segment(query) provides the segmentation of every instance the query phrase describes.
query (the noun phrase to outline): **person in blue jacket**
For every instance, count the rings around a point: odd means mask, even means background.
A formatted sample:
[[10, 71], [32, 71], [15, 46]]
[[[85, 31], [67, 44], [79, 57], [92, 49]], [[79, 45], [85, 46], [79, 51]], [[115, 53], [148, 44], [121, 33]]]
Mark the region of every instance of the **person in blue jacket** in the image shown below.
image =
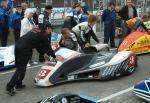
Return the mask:
[[14, 12], [11, 18], [11, 27], [12, 27], [15, 41], [16, 42], [20, 37], [21, 23], [22, 18], [23, 20], [23, 15], [21, 14], [22, 12], [22, 6], [20, 5], [19, 4], [16, 8], [15, 14]]
[[11, 9], [12, 3], [13, 0], [8, 0], [7, 2], [3, 0], [2, 0], [0, 6], [0, 32], [1, 40], [1, 44], [3, 47], [7, 46], [7, 42], [9, 31], [9, 10]]
[[112, 2], [109, 2], [108, 4], [108, 8], [103, 11], [102, 18], [102, 22], [104, 22], [104, 43], [107, 44], [109, 43], [109, 39], [110, 41], [110, 47], [115, 48], [116, 47], [115, 44], [114, 40], [115, 34], [116, 19], [115, 6], [116, 5]]

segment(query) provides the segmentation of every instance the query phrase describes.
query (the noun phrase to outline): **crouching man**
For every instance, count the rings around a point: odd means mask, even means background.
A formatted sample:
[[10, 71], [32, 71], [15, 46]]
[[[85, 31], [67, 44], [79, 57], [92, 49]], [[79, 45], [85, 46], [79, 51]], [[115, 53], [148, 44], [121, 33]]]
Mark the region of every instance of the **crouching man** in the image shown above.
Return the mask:
[[88, 19], [88, 22], [83, 22], [79, 24], [72, 28], [72, 31], [75, 35], [80, 46], [84, 53], [92, 53], [97, 52], [96, 48], [92, 46], [91, 45], [91, 36], [98, 44], [99, 42], [99, 40], [93, 30], [93, 26], [95, 25], [97, 21], [97, 17], [93, 15], [90, 15]]
[[[48, 59], [49, 56], [52, 56], [55, 60], [56, 58], [54, 51], [51, 48], [49, 44], [50, 44], [47, 38], [49, 37], [46, 37], [50, 35], [52, 30], [51, 28], [51, 24], [47, 23], [44, 24], [43, 24], [42, 28], [35, 28], [22, 37], [16, 42], [15, 47], [15, 60], [16, 70], [14, 74], [11, 79], [7, 85], [6, 90], [11, 96], [15, 95], [15, 93], [16, 93], [14, 88], [18, 89], [20, 90], [25, 88], [25, 86], [22, 82], [25, 76], [26, 71], [26, 67], [28, 62], [32, 55], [32, 49], [36, 48], [38, 52], [45, 55], [43, 55], [45, 59]], [[42, 44], [42, 47], [38, 45], [41, 44]]]
[[61, 47], [64, 47], [69, 49], [74, 50], [76, 51], [78, 46], [77, 42], [72, 39], [71, 37], [70, 30], [67, 28], [63, 28], [61, 31], [62, 36], [62, 40], [61, 38], [59, 45], [60, 44]]

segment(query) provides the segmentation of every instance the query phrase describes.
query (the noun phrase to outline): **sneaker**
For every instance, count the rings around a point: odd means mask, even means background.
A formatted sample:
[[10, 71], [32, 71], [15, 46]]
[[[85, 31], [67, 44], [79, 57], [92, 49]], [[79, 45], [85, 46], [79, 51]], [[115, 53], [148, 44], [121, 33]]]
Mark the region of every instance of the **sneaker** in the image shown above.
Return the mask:
[[29, 63], [28, 62], [27, 67], [30, 67], [32, 65]]
[[26, 85], [17, 85], [16, 88], [17, 91], [19, 91], [26, 88]]
[[9, 94], [10, 96], [14, 96], [16, 93], [15, 89], [13, 88], [9, 89], [6, 89], [8, 95]]
[[35, 61], [32, 61], [33, 66], [34, 65], [37, 65], [39, 63]]

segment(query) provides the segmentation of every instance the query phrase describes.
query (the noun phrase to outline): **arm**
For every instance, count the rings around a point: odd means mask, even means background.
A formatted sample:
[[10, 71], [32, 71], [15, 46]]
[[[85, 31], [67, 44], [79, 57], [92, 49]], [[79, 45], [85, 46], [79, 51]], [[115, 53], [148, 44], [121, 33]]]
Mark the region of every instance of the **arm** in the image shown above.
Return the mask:
[[5, 10], [9, 11], [11, 9], [12, 5], [12, 0], [8, 0], [7, 3], [7, 9]]
[[91, 30], [91, 34], [93, 39], [98, 43], [99, 43], [99, 40], [96, 35], [93, 31], [94, 30]]
[[28, 20], [29, 19], [23, 19], [21, 22], [21, 36], [25, 35], [26, 33], [33, 29], [33, 28], [30, 24]]
[[102, 19], [101, 19], [103, 23], [105, 20], [106, 10], [104, 10], [102, 15]]
[[11, 28], [14, 28], [14, 14], [13, 14], [10, 19], [10, 24]]
[[145, 31], [149, 32], [148, 28], [142, 23], [141, 26], [143, 27]]
[[43, 46], [44, 50], [43, 48], [44, 53], [47, 53], [48, 55], [54, 57], [52, 58], [56, 58], [56, 56], [54, 52], [51, 47], [50, 43], [47, 38], [48, 37], [43, 37]]

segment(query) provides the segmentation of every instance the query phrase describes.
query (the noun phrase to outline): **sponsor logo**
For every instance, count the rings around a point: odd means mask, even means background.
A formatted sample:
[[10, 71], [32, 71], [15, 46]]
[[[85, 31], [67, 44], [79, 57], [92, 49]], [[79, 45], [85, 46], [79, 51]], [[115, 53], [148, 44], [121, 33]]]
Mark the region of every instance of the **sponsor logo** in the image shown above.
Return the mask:
[[44, 79], [51, 71], [52, 70], [42, 69], [41, 69], [36, 76], [36, 78], [40, 79]]
[[69, 76], [68, 75], [68, 80], [74, 80], [75, 78], [75, 76], [73, 75]]
[[103, 61], [92, 65], [90, 65], [90, 68], [92, 68], [103, 65], [104, 63], [105, 65], [105, 61]]

